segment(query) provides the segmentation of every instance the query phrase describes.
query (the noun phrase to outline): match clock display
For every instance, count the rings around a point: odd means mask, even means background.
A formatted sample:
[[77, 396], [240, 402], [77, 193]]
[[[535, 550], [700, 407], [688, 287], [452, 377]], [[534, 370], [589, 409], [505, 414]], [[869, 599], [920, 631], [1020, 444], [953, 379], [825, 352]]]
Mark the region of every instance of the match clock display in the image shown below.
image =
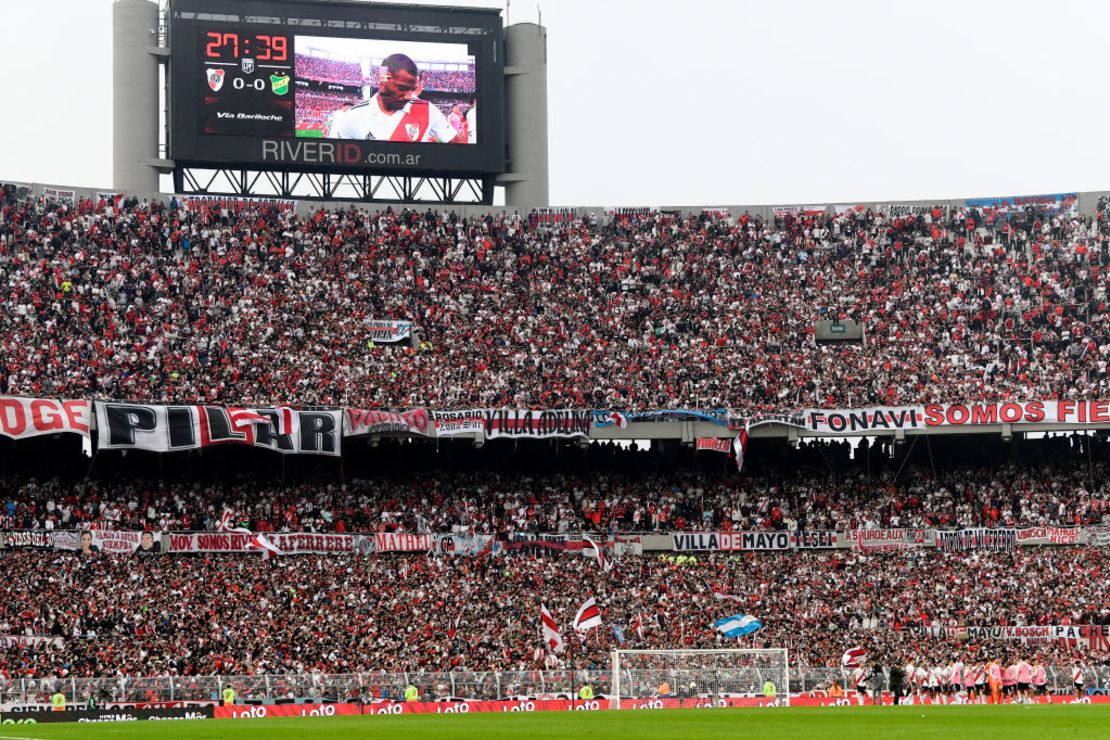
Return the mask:
[[265, 33], [220, 27], [206, 28], [198, 29], [199, 59], [203, 67], [204, 86], [200, 87], [199, 126], [202, 133], [220, 135], [287, 135], [294, 121], [292, 44], [289, 36], [279, 33]]

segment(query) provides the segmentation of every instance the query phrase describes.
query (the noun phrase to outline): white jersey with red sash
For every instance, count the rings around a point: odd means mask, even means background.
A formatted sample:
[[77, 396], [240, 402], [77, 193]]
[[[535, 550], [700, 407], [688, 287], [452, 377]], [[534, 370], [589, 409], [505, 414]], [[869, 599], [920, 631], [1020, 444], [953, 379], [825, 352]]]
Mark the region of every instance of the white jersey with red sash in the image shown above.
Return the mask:
[[324, 135], [329, 138], [373, 140], [403, 142], [450, 142], [458, 133], [438, 108], [424, 100], [414, 99], [397, 111], [385, 112], [379, 103], [379, 96], [375, 94], [372, 98], [345, 111], [335, 112], [333, 121]]

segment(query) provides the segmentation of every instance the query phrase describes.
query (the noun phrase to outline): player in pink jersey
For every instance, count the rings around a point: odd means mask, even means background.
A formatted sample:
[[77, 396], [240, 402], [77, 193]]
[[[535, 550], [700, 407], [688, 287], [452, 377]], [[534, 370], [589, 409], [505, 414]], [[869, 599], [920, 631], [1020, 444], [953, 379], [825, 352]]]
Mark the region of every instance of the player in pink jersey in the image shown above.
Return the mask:
[[1047, 696], [1047, 679], [1045, 667], [1040, 656], [1038, 656], [1035, 661], [1032, 674], [1032, 682], [1033, 690], [1035, 695], [1043, 696]]
[[1016, 663], [1017, 694], [1021, 702], [1026, 703], [1030, 700], [1030, 691], [1032, 680], [1032, 667], [1023, 657]]
[[981, 668], [974, 664], [968, 664], [964, 670], [963, 683], [963, 688], [966, 693], [968, 703], [974, 703], [976, 695], [976, 678]]
[[1002, 691], [1004, 696], [1012, 699], [1016, 693], [1017, 675], [1017, 668], [1016, 664], [1011, 664], [1004, 669], [1002, 675]]

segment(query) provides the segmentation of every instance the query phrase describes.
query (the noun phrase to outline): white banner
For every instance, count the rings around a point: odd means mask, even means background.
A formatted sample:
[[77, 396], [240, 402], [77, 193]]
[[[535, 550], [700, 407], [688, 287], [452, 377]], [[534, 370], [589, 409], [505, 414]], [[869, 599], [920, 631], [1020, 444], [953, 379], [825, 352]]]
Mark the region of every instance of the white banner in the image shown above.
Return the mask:
[[201, 448], [223, 444], [242, 445], [264, 448], [286, 454], [310, 454], [339, 456], [341, 452], [342, 411], [310, 411], [281, 408], [275, 409], [188, 405], [171, 406], [105, 402], [96, 401], [95, 405], [99, 449], [137, 449], [166, 452]]
[[540, 438], [567, 437], [585, 437], [589, 435], [592, 417], [591, 412], [574, 410], [546, 410], [542, 411], [500, 409], [484, 411], [484, 432], [487, 438], [494, 439], [507, 436], [517, 438], [521, 437]]
[[483, 433], [485, 428], [484, 415], [483, 410], [473, 410], [449, 411], [431, 411], [430, 415], [435, 435], [441, 437], [446, 437], [463, 434], [472, 434]]
[[160, 534], [147, 531], [124, 531], [100, 529], [58, 531], [54, 533], [54, 549], [77, 551], [79, 554], [90, 555], [101, 553], [111, 555], [129, 555], [138, 553], [157, 554], [161, 552]]
[[790, 533], [785, 531], [765, 532], [713, 532], [673, 533], [671, 537], [673, 550], [682, 552], [697, 551], [738, 551], [761, 550], [782, 550], [791, 549], [792, 545]]
[[371, 320], [367, 326], [367, 330], [372, 340], [376, 343], [395, 343], [409, 340], [412, 335], [412, 322], [397, 320]]
[[64, 646], [63, 638], [58, 636], [37, 636], [15, 635], [0, 635], [0, 648], [7, 649], [14, 648], [31, 647], [36, 648], [48, 645], [60, 649]]
[[71, 190], [67, 190], [50, 187], [44, 187], [42, 192], [44, 197], [49, 200], [63, 202], [71, 204], [75, 203], [75, 191]]

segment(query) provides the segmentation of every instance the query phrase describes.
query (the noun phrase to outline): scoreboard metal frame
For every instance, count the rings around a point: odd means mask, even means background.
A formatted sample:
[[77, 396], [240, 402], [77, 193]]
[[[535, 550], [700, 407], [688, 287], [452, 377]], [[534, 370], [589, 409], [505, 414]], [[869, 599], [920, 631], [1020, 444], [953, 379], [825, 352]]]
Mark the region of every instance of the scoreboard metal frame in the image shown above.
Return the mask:
[[[492, 204], [495, 177], [506, 170], [503, 31], [500, 10], [368, 3], [344, 1], [314, 2], [303, 0], [172, 0], [166, 11], [170, 52], [167, 82], [169, 156], [174, 162], [173, 179], [176, 192], [244, 196], [286, 197], [307, 200]], [[294, 94], [287, 70], [258, 68], [294, 64], [294, 39], [297, 35], [361, 40], [465, 44], [475, 63], [477, 111], [477, 144], [450, 144], [295, 137], [291, 124]], [[207, 70], [228, 69], [211, 81], [212, 90], [235, 83], [238, 91], [247, 85], [238, 116], [265, 121], [289, 111], [290, 125], [281, 131], [254, 132], [250, 123], [235, 132], [204, 133], [200, 97], [207, 94]], [[251, 95], [256, 95], [263, 107], [254, 112]], [[216, 44], [209, 39], [223, 37], [226, 43]]]

